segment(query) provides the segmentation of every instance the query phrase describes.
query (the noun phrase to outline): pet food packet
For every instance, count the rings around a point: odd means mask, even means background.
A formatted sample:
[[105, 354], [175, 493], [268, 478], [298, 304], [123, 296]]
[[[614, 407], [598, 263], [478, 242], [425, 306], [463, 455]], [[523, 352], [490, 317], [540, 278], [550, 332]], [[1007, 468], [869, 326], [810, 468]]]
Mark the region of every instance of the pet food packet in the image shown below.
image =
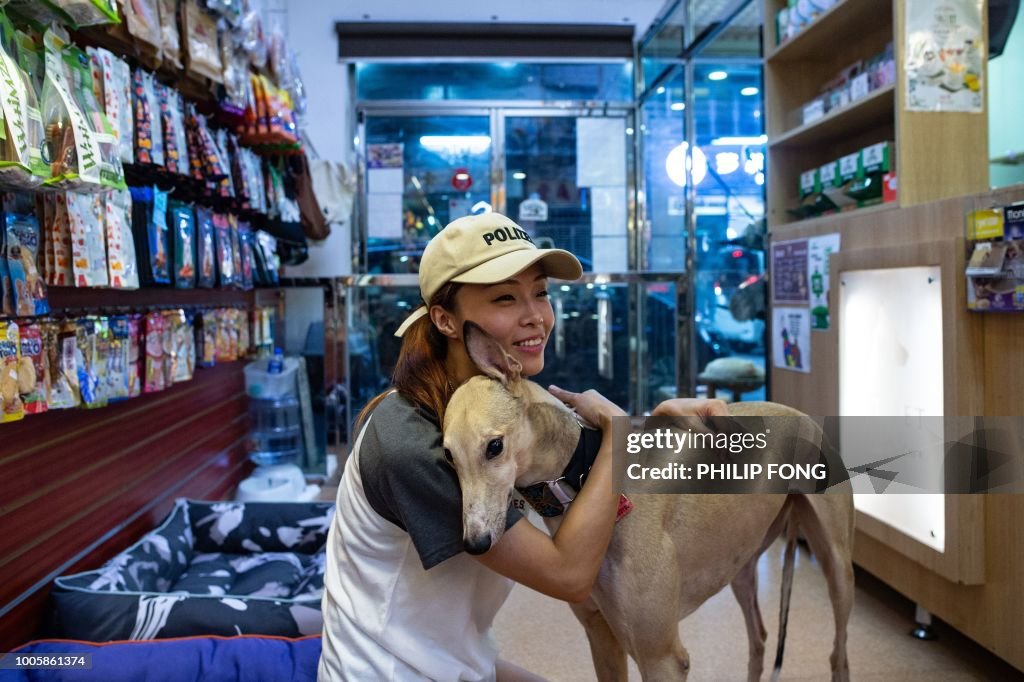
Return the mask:
[[48, 405], [50, 380], [48, 356], [44, 350], [42, 330], [38, 324], [21, 324], [20, 329], [20, 345], [21, 357], [18, 364], [18, 387], [26, 414], [37, 414], [47, 411]]
[[150, 118], [152, 141], [151, 147], [152, 163], [157, 166], [166, 166], [163, 127], [162, 117], [160, 113], [160, 103], [157, 89], [158, 83], [154, 75], [148, 72], [142, 72], [143, 86], [143, 95]]
[[201, 8], [197, 0], [184, 0], [182, 10], [184, 27], [184, 33], [187, 37], [188, 70], [219, 83], [223, 83], [223, 67], [218, 39], [217, 20]]
[[252, 289], [254, 285], [253, 268], [254, 261], [253, 246], [253, 235], [250, 227], [248, 223], [239, 221], [238, 232], [240, 251], [240, 259], [241, 287], [246, 290]]
[[162, 40], [158, 4], [158, 0], [128, 0], [122, 4], [128, 31], [133, 36], [160, 50]]
[[252, 347], [251, 320], [247, 310], [237, 309], [235, 312], [236, 323], [238, 331], [238, 356], [241, 358], [248, 357], [252, 351]]
[[188, 318], [183, 310], [175, 310], [167, 313], [165, 317], [168, 331], [169, 348], [165, 348], [165, 356], [169, 351], [170, 359], [168, 371], [168, 381], [174, 383], [190, 380], [193, 375], [195, 363], [195, 353], [192, 330]]
[[64, 48], [64, 60], [72, 95], [85, 117], [92, 135], [100, 151], [99, 161], [99, 185], [87, 185], [84, 191], [102, 191], [125, 188], [123, 167], [118, 156], [117, 143], [115, 132], [101, 104], [103, 100], [102, 85], [98, 67], [94, 70], [93, 60], [84, 51], [73, 45], [69, 45]]
[[54, 261], [53, 232], [53, 223], [55, 215], [55, 193], [41, 193], [40, 202], [42, 218], [41, 231], [43, 235], [44, 255], [44, 279], [46, 283], [52, 285], [55, 270]]
[[143, 326], [143, 320], [141, 315], [136, 314], [128, 317], [127, 358], [127, 369], [128, 397], [133, 398], [141, 395], [144, 374], [145, 370], [144, 343], [142, 336]]
[[39, 26], [45, 26], [55, 23], [70, 25], [71, 19], [63, 10], [49, 2], [37, 0], [11, 0], [5, 4], [10, 10], [14, 10], [18, 16]]
[[242, 251], [239, 238], [238, 218], [233, 214], [229, 214], [228, 218], [230, 235], [232, 247], [232, 261], [233, 283], [236, 287], [243, 287], [244, 283], [242, 269]]
[[211, 367], [215, 366], [217, 359], [217, 317], [214, 311], [206, 310], [199, 317], [199, 325], [200, 329], [198, 335], [201, 340], [198, 351], [198, 363], [204, 367]]
[[122, 163], [134, 163], [133, 138], [133, 115], [131, 95], [131, 70], [128, 64], [107, 50], [101, 48], [94, 50], [94, 58], [100, 66], [103, 100], [106, 114], [116, 140], [116, 153]]
[[177, 201], [170, 201], [168, 218], [173, 236], [174, 275], [174, 284], [176, 288], [194, 288], [196, 279], [196, 257], [195, 216], [192, 208], [187, 204]]
[[163, 313], [164, 321], [162, 338], [164, 358], [163, 364], [164, 374], [164, 385], [167, 389], [172, 386], [174, 382], [174, 377], [177, 371], [176, 365], [177, 361], [176, 350], [174, 343], [175, 330], [178, 325], [178, 311], [168, 311]]
[[161, 34], [161, 48], [164, 61], [178, 69], [182, 68], [179, 31], [178, 30], [178, 0], [158, 0]]
[[109, 283], [109, 272], [107, 259], [104, 199], [101, 195], [69, 193], [67, 197], [67, 205], [71, 230], [74, 279], [76, 287], [106, 287]]
[[7, 264], [6, 251], [6, 243], [5, 230], [0, 229], [0, 316], [13, 317], [15, 314], [15, 301], [10, 274]]
[[180, 95], [175, 89], [157, 84], [156, 88], [160, 105], [161, 123], [163, 131], [164, 147], [164, 167], [170, 173], [180, 175], [189, 175], [187, 141], [182, 100]]
[[[35, 89], [17, 59], [15, 40], [10, 41], [0, 40], [0, 119], [0, 183], [9, 188], [31, 190], [40, 186], [49, 176], [49, 167], [42, 159], [41, 146], [44, 135], [41, 114]], [[14, 30], [4, 14], [0, 11], [0, 31], [4, 36], [14, 39]]]
[[110, 316], [109, 323], [110, 332], [109, 351], [107, 358], [107, 396], [110, 403], [124, 400], [130, 397], [130, 347], [129, 338], [131, 330], [128, 316]]
[[233, 321], [230, 310], [226, 309], [218, 309], [216, 312], [217, 320], [216, 331], [217, 335], [216, 342], [216, 358], [217, 362], [226, 362], [233, 361], [237, 359], [232, 350], [232, 333], [231, 328]]
[[20, 348], [19, 326], [11, 320], [6, 322], [0, 321], [0, 424], [22, 419], [24, 415], [24, 407], [19, 390]]
[[54, 286], [74, 286], [75, 279], [73, 259], [74, 255], [71, 230], [70, 214], [68, 210], [68, 195], [63, 192], [56, 192], [53, 201], [54, 211], [49, 243], [52, 244], [54, 267], [51, 279], [48, 283]]
[[22, 316], [35, 316], [49, 313], [49, 307], [45, 282], [38, 268], [38, 256], [40, 244], [40, 236], [37, 218], [33, 215], [20, 215], [5, 213], [3, 219], [6, 234], [5, 249], [8, 269], [15, 301], [16, 314]]
[[81, 72], [65, 36], [51, 28], [44, 34], [45, 70], [46, 75], [42, 96], [42, 110], [52, 175], [47, 184], [61, 189], [89, 191], [100, 190], [103, 186], [101, 179], [104, 167], [100, 144], [92, 125], [76, 100], [77, 90], [71, 74], [81, 77]]
[[110, 368], [111, 358], [111, 334], [108, 317], [104, 316], [95, 317], [95, 329], [94, 364], [97, 381], [97, 402], [101, 405], [106, 405], [109, 401], [110, 381], [108, 373]]
[[145, 315], [144, 333], [145, 337], [144, 346], [144, 360], [145, 364], [143, 390], [145, 394], [164, 390], [166, 387], [164, 361], [164, 327], [165, 323], [163, 315], [157, 312], [152, 312]]
[[106, 398], [103, 389], [105, 365], [101, 344], [101, 339], [103, 335], [102, 325], [98, 318], [90, 316], [77, 320], [76, 339], [77, 350], [76, 358], [82, 407], [89, 408], [101, 407], [106, 405]]
[[49, 0], [47, 1], [58, 7], [69, 16], [76, 28], [100, 24], [121, 23], [117, 10], [117, 3], [113, 0]]
[[154, 142], [153, 135], [153, 113], [149, 107], [149, 102], [146, 92], [146, 83], [144, 71], [135, 68], [132, 73], [132, 104], [134, 128], [134, 143], [136, 164], [145, 165], [155, 165], [153, 153]]
[[131, 223], [132, 215], [132, 204], [131, 193], [127, 190], [115, 190], [104, 195], [105, 224], [108, 256], [109, 283], [112, 288], [137, 289], [139, 285], [139, 279], [134, 240]]
[[216, 256], [213, 217], [212, 211], [201, 207], [196, 207], [197, 285], [202, 288], [213, 288], [216, 284]]
[[44, 321], [41, 326], [45, 348], [48, 356], [48, 363], [51, 374], [51, 383], [48, 404], [50, 410], [75, 408], [80, 404], [80, 396], [76, 357], [76, 325], [72, 322], [60, 323], [52, 321]]
[[223, 214], [214, 214], [213, 219], [219, 278], [219, 283], [221, 287], [233, 286], [236, 281], [235, 261], [231, 233], [231, 228], [227, 216]]

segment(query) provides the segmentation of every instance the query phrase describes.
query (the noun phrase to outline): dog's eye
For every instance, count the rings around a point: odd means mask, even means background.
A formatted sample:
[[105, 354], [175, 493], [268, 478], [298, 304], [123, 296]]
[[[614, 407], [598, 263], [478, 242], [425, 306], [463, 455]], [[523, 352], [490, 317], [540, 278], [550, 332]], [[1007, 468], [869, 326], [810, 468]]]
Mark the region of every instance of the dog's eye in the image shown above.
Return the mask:
[[453, 457], [451, 452], [448, 448], [444, 448], [444, 455], [445, 459], [449, 464], [453, 464]]
[[500, 439], [494, 439], [488, 442], [486, 452], [487, 459], [492, 459], [500, 454], [503, 449], [503, 441]]

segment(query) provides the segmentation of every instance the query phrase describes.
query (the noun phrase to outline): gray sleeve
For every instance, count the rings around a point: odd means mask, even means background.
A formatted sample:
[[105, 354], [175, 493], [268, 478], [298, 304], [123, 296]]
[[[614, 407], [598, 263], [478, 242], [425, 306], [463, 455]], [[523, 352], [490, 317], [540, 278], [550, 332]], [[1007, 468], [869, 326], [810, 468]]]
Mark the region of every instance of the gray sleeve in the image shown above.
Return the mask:
[[[408, 533], [426, 570], [462, 551], [463, 538], [461, 493], [456, 472], [444, 459], [441, 431], [433, 421], [398, 396], [393, 395], [384, 400], [375, 410], [362, 442], [359, 456], [365, 494], [371, 506], [376, 512]], [[523, 515], [510, 504], [506, 521], [506, 530], [515, 524]]]

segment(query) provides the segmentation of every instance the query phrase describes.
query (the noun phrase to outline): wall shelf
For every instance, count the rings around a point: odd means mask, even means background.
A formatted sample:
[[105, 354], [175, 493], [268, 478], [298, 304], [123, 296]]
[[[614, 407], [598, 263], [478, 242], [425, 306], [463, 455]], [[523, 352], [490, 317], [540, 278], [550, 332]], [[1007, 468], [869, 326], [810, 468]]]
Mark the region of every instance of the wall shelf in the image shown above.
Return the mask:
[[848, 135], [851, 130], [863, 130], [884, 125], [892, 120], [894, 110], [895, 84], [879, 89], [856, 101], [830, 112], [822, 118], [795, 128], [769, 141], [768, 148], [811, 146], [826, 140]]
[[[891, 0], [842, 0], [795, 36], [780, 44], [766, 55], [766, 62], [782, 62], [812, 60], [830, 53], [835, 47], [837, 40], [845, 40], [841, 36], [854, 36], [877, 27], [880, 13], [888, 19], [892, 11]], [[775, 11], [770, 11], [765, 13], [765, 23], [772, 26], [771, 37], [774, 40]], [[771, 3], [769, 9], [775, 4]]]

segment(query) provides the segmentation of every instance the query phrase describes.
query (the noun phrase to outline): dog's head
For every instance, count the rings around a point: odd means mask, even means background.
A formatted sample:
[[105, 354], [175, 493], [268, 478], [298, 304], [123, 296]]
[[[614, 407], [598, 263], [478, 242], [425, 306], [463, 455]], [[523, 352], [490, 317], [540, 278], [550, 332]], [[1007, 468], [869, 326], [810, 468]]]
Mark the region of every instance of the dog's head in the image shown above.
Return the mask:
[[519, 470], [528, 460], [532, 436], [526, 415], [527, 401], [525, 395], [520, 363], [477, 325], [466, 321], [463, 330], [463, 340], [470, 357], [483, 374], [472, 378], [457, 388], [446, 409], [443, 428], [446, 456], [456, 469], [462, 491], [464, 546], [470, 554], [482, 554], [503, 535], [508, 506]]

